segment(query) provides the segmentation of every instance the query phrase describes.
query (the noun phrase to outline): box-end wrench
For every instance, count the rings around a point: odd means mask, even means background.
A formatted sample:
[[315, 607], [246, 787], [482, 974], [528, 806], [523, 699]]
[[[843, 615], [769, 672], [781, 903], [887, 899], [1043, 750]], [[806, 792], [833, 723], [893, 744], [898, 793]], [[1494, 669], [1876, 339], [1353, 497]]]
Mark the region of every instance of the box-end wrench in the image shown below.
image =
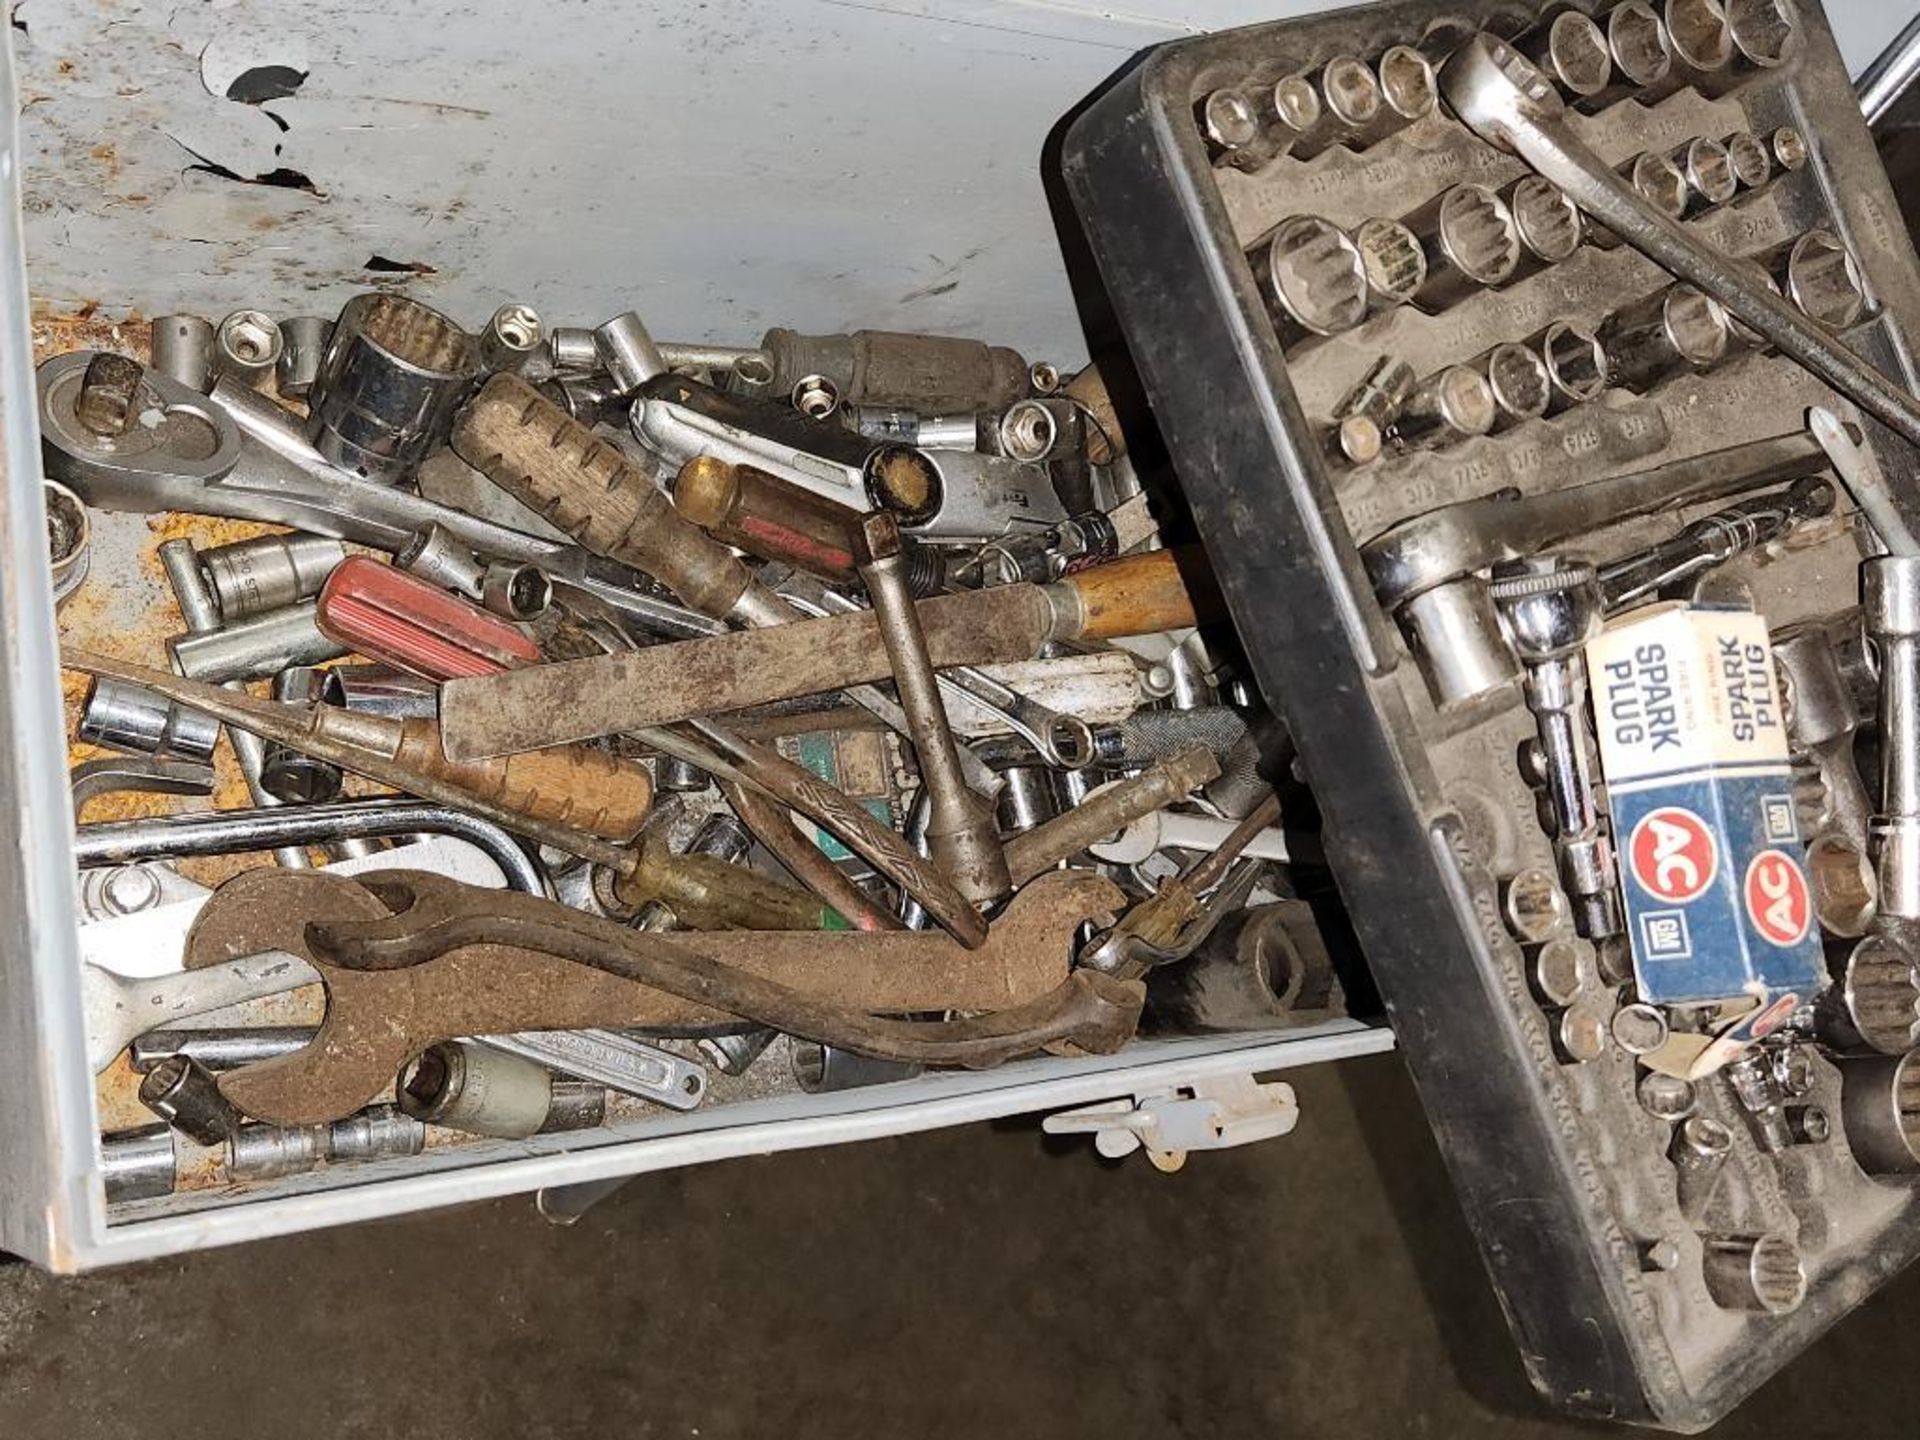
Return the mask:
[[1565, 101], [1537, 67], [1509, 45], [1483, 32], [1469, 39], [1442, 64], [1439, 81], [1443, 97], [1457, 117], [1493, 146], [1514, 153], [1573, 200], [1583, 212], [1679, 279], [1695, 286], [1827, 384], [1914, 444], [1920, 444], [1920, 403], [1809, 318], [1736, 260], [1713, 251], [1626, 182], [1569, 127]]
[[91, 433], [74, 417], [75, 400], [93, 351], [52, 356], [37, 369], [44, 468], [96, 508], [147, 514], [167, 510], [269, 522], [397, 553], [415, 535], [437, 523], [479, 555], [536, 565], [558, 584], [591, 596], [653, 633], [681, 639], [722, 633], [726, 626], [649, 594], [636, 572], [572, 546], [546, 540], [333, 469], [306, 446], [297, 421], [264, 395], [222, 381], [209, 398], [149, 368], [143, 375], [138, 401], [143, 422], [109, 441]]

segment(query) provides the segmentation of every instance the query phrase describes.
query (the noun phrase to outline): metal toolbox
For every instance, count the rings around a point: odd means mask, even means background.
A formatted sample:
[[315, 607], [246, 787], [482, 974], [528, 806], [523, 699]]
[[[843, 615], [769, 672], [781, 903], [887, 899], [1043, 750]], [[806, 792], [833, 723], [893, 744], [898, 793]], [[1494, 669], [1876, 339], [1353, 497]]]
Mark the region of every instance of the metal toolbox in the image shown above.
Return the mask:
[[[1329, 856], [1529, 1371], [1544, 1396], [1579, 1413], [1691, 1431], [1709, 1424], [1913, 1256], [1920, 1231], [1907, 1177], [1863, 1171], [1871, 1127], [1839, 1127], [1842, 1099], [1895, 1062], [1806, 1058], [1791, 1085], [1834, 1129], [1774, 1147], [1718, 1076], [1667, 1102], [1639, 1097], [1649, 1070], [1625, 1050], [1616, 1005], [1632, 998], [1623, 921], [1572, 917], [1607, 896], [1560, 874], [1529, 768], [1557, 761], [1488, 598], [1487, 566], [1554, 549], [1605, 567], [1728, 503], [1687, 503], [1679, 484], [1719, 464], [1766, 474], [1755, 450], [1666, 472], [1650, 503], [1598, 509], [1527, 544], [1503, 508], [1775, 436], [1800, 458], [1772, 475], [1775, 489], [1824, 467], [1794, 435], [1811, 405], [1855, 415], [1828, 387], [1705, 307], [1713, 334], [1691, 354], [1684, 293], [1649, 302], [1671, 277], [1576, 211], [1434, 101], [1433, 68], [1480, 29], [1535, 57], [1576, 105], [1573, 131], [1719, 253], [1773, 265], [1806, 314], [1823, 313], [1856, 351], [1911, 391], [1920, 271], [1824, 16], [1813, 3], [1550, 6], [1405, 0], [1165, 45], [1088, 104], [1065, 134], [1065, 175], [1121, 331], [1266, 697], [1287, 724], [1324, 813]], [[1851, 613], [1871, 533], [1859, 517], [1840, 512], [1800, 524], [1723, 566], [1698, 602], [1750, 600], [1779, 645]], [[1796, 690], [1794, 811], [1811, 842], [1830, 960], [1844, 973], [1866, 917], [1837, 896], [1865, 868], [1865, 814], [1838, 822], [1831, 789], [1807, 791], [1809, 698]], [[1889, 484], [1902, 518], [1920, 516], [1913, 448], [1869, 422], [1867, 470]], [[1729, 1235], [1786, 1237], [1740, 1251], [1754, 1289], [1795, 1248], [1807, 1288], [1734, 1296], [1725, 1282]], [[1786, 261], [1831, 252], [1854, 299], [1828, 311]], [[1726, 1139], [1720, 1183], [1688, 1193], [1687, 1157], [1669, 1150], [1700, 1134]], [[1398, 420], [1364, 391], [1382, 360], [1404, 360]], [[1528, 569], [1509, 565], [1508, 599], [1542, 588]], [[1617, 819], [1630, 797], [1624, 770], [1609, 770]], [[1661, 76], [1635, 46], [1672, 45]], [[1643, 348], [1653, 310], [1661, 355]]]
[[[630, 272], [647, 271], [663, 330], [765, 321], [711, 269], [718, 212], [706, 169], [665, 177], [615, 166], [598, 107], [554, 112], [557, 88], [611, 63], [659, 67], [634, 123], [695, 112], [707, 81], [654, 32], [654, 6], [625, 7], [618, 44], [598, 24], [551, 28], [537, 11], [505, 5], [447, 7], [447, 23], [368, 8], [332, 25], [298, 5], [160, 15], [131, 6], [21, 16], [9, 44], [30, 62], [0, 76], [8, 127], [0, 153], [0, 264], [7, 320], [0, 330], [0, 416], [5, 416], [6, 502], [0, 509], [0, 802], [13, 840], [0, 867], [0, 908], [13, 928], [1, 962], [0, 1248], [64, 1271], [671, 1166], [1136, 1096], [1391, 1047], [1391, 1033], [1346, 1020], [1295, 1031], [1144, 1043], [1108, 1059], [1019, 1063], [985, 1075], [942, 1075], [840, 1093], [777, 1095], [524, 1141], [504, 1141], [108, 1207], [104, 1201], [97, 1139], [102, 1119], [84, 1043], [66, 754], [36, 426], [35, 350], [138, 346], [115, 326], [168, 307], [310, 302], [323, 311], [370, 283], [419, 287], [464, 315], [480, 314], [543, 266], [540, 304], [589, 314], [628, 303]], [[829, 324], [863, 310], [880, 324], [1019, 328], [1021, 344], [1055, 343], [1038, 301], [1058, 281], [1028, 254], [994, 258], [967, 277], [1008, 298], [983, 320], [939, 263], [889, 276], [886, 298], [862, 290], [910, 247], [897, 229], [850, 244], [846, 215], [863, 182], [811, 173], [802, 152], [743, 113], [737, 135], [701, 122], [714, 151], [779, 177], [732, 193], [732, 229], [745, 265], [760, 253], [754, 223], [801, 214], [848, 272], [833, 283], [779, 281], [772, 292], [800, 323]], [[824, 13], [770, 23], [740, 42], [732, 62], [777, 69], [804, 104], [821, 75], [787, 63], [796, 25], [817, 33], [823, 65], [859, 65], [877, 48], [934, 62], [994, 41], [948, 40], [916, 18], [905, 27]], [[134, 624], [165, 596], [154, 572], [138, 568], [154, 539], [142, 517], [98, 515], [92, 584], [110, 596], [95, 625]], [[1087, 84], [1123, 49], [1165, 33], [1161, 27], [1068, 15], [1030, 45]], [[671, 194], [694, 221], [637, 239], [627, 196]], [[1063, 94], [1033, 93], [1002, 116], [1030, 153]], [[1047, 234], [1037, 181], [986, 208]], [[302, 92], [276, 126], [238, 77]], [[512, 156], [531, 133], [564, 152], [563, 163], [532, 166]], [[925, 87], [925, 68], [897, 72], [902, 96]], [[926, 194], [945, 195], [952, 172], [929, 167]], [[929, 226], [942, 235], [959, 220], [929, 203]], [[550, 216], [573, 208], [581, 223], [547, 232]], [[929, 130], [893, 136], [907, 148], [935, 143]], [[911, 109], [889, 92], [868, 99], [890, 113]], [[525, 247], [533, 231], [545, 231], [538, 263]], [[524, 26], [524, 48], [501, 38]], [[529, 83], [528, 65], [555, 82]]]

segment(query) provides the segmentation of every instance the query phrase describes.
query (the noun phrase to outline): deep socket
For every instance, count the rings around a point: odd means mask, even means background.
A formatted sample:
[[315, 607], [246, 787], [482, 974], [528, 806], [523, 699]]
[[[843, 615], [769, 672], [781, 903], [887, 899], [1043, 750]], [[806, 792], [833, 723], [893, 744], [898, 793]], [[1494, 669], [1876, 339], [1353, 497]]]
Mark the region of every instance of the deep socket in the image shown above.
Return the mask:
[[1376, 217], [1362, 221], [1350, 234], [1362, 257], [1370, 309], [1386, 309], [1410, 303], [1428, 276], [1426, 256], [1418, 238], [1406, 226], [1395, 221]]
[[1675, 283], [1609, 315], [1597, 334], [1608, 358], [1609, 382], [1642, 392], [1677, 371], [1705, 371], [1725, 356], [1731, 335], [1727, 312], [1719, 303], [1690, 286]]
[[1472, 183], [1453, 186], [1409, 216], [1405, 223], [1420, 239], [1428, 256], [1428, 276], [1415, 299], [1427, 311], [1439, 311], [1512, 278], [1519, 264], [1521, 246], [1513, 216], [1496, 194], [1486, 187]]
[[1368, 287], [1364, 257], [1352, 238], [1330, 222], [1314, 216], [1296, 216], [1284, 221], [1254, 246], [1249, 257], [1260, 289], [1283, 343], [1342, 332], [1360, 323], [1367, 313]]
[[337, 539], [312, 535], [292, 534], [261, 536], [200, 551], [197, 560], [225, 625], [287, 607], [317, 595], [329, 575], [347, 557], [344, 545]]
[[1405, 445], [1417, 447], [1438, 447], [1490, 433], [1496, 419], [1495, 400], [1485, 375], [1466, 365], [1455, 365], [1442, 369], [1419, 382], [1406, 399], [1393, 426], [1393, 434]]
[[1920, 556], [1888, 555], [1865, 560], [1861, 568], [1861, 596], [1867, 632], [1879, 656], [1879, 712], [1881, 787], [1880, 814], [1873, 818], [1872, 829], [1876, 843], [1880, 915], [1897, 920], [1920, 919]]

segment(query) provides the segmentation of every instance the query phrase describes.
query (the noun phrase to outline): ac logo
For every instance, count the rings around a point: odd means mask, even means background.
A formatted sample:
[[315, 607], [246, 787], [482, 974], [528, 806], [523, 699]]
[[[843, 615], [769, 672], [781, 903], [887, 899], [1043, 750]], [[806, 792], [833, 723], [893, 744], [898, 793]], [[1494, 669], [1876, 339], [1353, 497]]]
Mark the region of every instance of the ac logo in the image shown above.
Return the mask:
[[1647, 892], [1666, 903], [1684, 904], [1704, 893], [1716, 876], [1718, 860], [1717, 846], [1713, 835], [1699, 815], [1683, 807], [1664, 807], [1649, 813], [1636, 824], [1627, 845], [1632, 878]]
[[1801, 867], [1787, 854], [1778, 850], [1768, 850], [1755, 857], [1748, 868], [1743, 888], [1747, 914], [1762, 938], [1775, 945], [1783, 947], [1795, 945], [1806, 935], [1811, 921], [1810, 888]]

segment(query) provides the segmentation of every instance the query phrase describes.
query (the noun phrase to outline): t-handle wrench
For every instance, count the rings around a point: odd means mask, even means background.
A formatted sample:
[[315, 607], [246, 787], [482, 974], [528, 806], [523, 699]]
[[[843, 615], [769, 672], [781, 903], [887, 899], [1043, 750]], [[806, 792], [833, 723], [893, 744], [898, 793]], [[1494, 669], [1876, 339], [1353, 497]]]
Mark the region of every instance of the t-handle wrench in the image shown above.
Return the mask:
[[1920, 403], [1769, 288], [1759, 277], [1728, 257], [1714, 253], [1620, 177], [1568, 126], [1566, 103], [1541, 72], [1518, 51], [1483, 32], [1469, 39], [1445, 61], [1438, 76], [1442, 95], [1457, 117], [1493, 146], [1515, 153], [1573, 200], [1579, 208], [1664, 269], [1714, 299], [1797, 362], [1912, 443], [1920, 445]]

